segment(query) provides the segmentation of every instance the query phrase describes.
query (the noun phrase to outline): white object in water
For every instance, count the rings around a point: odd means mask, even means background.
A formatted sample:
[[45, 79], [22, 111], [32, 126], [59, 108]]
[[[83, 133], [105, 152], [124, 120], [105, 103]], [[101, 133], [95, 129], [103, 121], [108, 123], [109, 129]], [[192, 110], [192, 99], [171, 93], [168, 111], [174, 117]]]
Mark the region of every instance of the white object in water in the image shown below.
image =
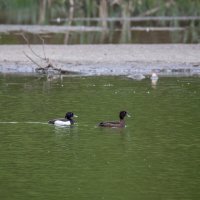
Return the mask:
[[151, 78], [151, 83], [153, 88], [155, 88], [157, 84], [158, 79], [158, 75], [156, 73], [152, 73]]
[[158, 80], [158, 75], [156, 73], [152, 73], [151, 78], [151, 80]]

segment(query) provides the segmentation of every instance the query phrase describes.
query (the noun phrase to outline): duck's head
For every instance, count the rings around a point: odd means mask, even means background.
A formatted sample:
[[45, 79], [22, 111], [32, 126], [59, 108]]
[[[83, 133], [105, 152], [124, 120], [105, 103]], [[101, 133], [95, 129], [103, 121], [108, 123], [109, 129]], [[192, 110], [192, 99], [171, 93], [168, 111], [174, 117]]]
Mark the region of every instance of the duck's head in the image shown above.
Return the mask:
[[127, 117], [128, 113], [125, 111], [121, 111], [119, 114], [120, 121], [121, 120], [123, 120], [126, 115]]
[[71, 120], [71, 118], [75, 117], [76, 116], [72, 113], [74, 112], [67, 112], [65, 116], [66, 119]]

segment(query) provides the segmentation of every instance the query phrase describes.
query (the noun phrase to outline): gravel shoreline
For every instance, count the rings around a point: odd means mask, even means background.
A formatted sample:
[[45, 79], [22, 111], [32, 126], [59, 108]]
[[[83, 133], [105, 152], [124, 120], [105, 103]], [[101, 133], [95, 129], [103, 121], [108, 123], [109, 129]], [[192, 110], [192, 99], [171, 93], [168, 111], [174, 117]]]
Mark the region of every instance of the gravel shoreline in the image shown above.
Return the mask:
[[[142, 75], [146, 76], [150, 74], [154, 71], [163, 76], [171, 76], [175, 75], [184, 76], [200, 75], [200, 44], [143, 44], [145, 45], [137, 44], [132, 45], [44, 45], [46, 57], [50, 59], [52, 64], [64, 72], [78, 73], [82, 75], [125, 75], [133, 78]], [[33, 54], [28, 45], [0, 45], [0, 73], [36, 73], [36, 69], [38, 66], [28, 59], [23, 52], [23, 51], [39, 64], [45, 66], [41, 59]], [[44, 58], [43, 45], [31, 45], [33, 51]]]

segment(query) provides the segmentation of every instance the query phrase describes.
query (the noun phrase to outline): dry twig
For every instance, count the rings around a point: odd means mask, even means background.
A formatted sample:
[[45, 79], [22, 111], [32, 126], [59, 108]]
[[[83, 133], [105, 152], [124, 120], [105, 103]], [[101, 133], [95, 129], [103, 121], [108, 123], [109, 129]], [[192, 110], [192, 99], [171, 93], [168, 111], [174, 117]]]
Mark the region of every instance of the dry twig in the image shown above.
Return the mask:
[[30, 44], [28, 39], [27, 39], [23, 33], [21, 34], [22, 36], [26, 42], [29, 48], [34, 55], [40, 59], [42, 60], [40, 61], [45, 61], [45, 65], [44, 67], [40, 64], [39, 64], [24, 51], [23, 52], [26, 57], [32, 62], [39, 67], [37, 68], [36, 69], [37, 72], [41, 71], [43, 73], [48, 74], [50, 70], [51, 72], [54, 71], [58, 73], [59, 72], [60, 74], [61, 70], [62, 69], [57, 69], [59, 68], [55, 67], [50, 63], [49, 58], [46, 57], [45, 48], [44, 49], [45, 42], [44, 44], [44, 39], [38, 35], [38, 38], [42, 41], [42, 45], [43, 49], [44, 58], [37, 54], [32, 48]]
[[29, 48], [35, 56], [43, 60], [46, 60], [43, 58], [34, 51], [31, 46], [28, 40], [23, 33], [21, 34], [25, 41], [26, 41]]

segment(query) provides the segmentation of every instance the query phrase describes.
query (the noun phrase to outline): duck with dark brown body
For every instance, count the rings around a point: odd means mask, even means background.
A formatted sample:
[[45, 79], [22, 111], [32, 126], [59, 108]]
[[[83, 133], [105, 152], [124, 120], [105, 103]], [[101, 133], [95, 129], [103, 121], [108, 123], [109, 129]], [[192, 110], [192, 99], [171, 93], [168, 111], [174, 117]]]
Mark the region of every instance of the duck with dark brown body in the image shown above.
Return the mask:
[[118, 121], [113, 121], [103, 122], [99, 123], [99, 126], [102, 127], [121, 128], [125, 127], [125, 122], [124, 118], [128, 115], [126, 111], [121, 111], [119, 114], [119, 116], [120, 120]]

